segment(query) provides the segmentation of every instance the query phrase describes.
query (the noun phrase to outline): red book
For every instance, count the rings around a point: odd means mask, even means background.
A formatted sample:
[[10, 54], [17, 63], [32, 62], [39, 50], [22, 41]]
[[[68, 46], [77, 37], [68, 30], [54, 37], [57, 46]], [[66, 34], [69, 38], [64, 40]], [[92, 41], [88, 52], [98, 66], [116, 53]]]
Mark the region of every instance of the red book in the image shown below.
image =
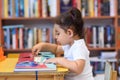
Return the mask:
[[98, 16], [101, 16], [101, 0], [98, 0]]
[[32, 53], [20, 53], [19, 60], [18, 58], [18, 63], [26, 61], [34, 61], [34, 57], [33, 57]]

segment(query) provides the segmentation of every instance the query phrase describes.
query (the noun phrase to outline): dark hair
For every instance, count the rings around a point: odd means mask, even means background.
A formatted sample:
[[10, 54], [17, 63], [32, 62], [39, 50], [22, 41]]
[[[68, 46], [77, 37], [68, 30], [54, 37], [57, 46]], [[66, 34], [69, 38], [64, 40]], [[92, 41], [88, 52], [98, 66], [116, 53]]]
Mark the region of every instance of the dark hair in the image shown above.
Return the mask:
[[60, 25], [61, 28], [65, 30], [69, 29], [70, 28], [74, 31], [74, 35], [78, 35], [80, 38], [84, 38], [84, 30], [83, 26], [84, 24], [80, 10], [77, 10], [79, 9], [72, 7], [74, 8], [69, 9], [68, 11], [63, 13], [60, 15], [56, 17], [55, 17], [54, 21], [56, 22], [54, 23]]

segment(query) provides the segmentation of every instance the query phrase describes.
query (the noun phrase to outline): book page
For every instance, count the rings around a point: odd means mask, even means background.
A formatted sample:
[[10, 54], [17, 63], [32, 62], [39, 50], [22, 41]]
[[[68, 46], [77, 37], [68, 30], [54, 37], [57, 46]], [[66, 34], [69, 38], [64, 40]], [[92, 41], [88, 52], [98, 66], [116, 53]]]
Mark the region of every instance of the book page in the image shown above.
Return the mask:
[[109, 62], [106, 62], [105, 67], [105, 79], [103, 80], [110, 80], [111, 78], [112, 67]]

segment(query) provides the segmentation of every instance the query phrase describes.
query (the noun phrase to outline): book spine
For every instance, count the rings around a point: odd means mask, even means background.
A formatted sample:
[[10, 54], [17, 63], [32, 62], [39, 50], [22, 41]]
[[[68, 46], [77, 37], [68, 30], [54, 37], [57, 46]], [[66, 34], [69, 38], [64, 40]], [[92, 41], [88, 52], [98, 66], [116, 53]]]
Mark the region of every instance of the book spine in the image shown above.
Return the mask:
[[57, 7], [56, 9], [57, 5], [57, 0], [52, 0], [54, 1], [48, 0], [48, 2], [50, 13], [50, 17], [54, 17], [57, 16]]
[[28, 31], [28, 48], [31, 49], [33, 45], [33, 30], [29, 28]]
[[46, 0], [42, 0], [42, 17], [47, 17], [47, 1]]
[[94, 0], [94, 16], [96, 16], [97, 18], [98, 14], [98, 0]]
[[38, 43], [41, 42], [42, 42], [42, 29], [40, 29], [42, 28], [38, 29], [38, 35], [40, 35], [36, 37], [38, 37]]
[[12, 5], [12, 0], [8, 0], [8, 16], [11, 17], [12, 17], [12, 8], [13, 10]]
[[15, 0], [12, 0], [12, 17], [15, 17]]
[[25, 27], [23, 33], [24, 31], [23, 40], [24, 44], [24, 48], [27, 49], [28, 47], [28, 40], [27, 42], [28, 38], [28, 29], [29, 28]]
[[42, 0], [38, 0], [38, 9], [39, 17], [43, 16], [42, 15]]
[[111, 38], [112, 40], [111, 32], [111, 28], [109, 24], [107, 27], [106, 25], [106, 29], [107, 33], [106, 31], [107, 38], [107, 42], [106, 47], [111, 47]]
[[24, 17], [29, 17], [29, 0], [24, 0]]
[[66, 11], [70, 8], [72, 7], [72, 0], [60, 0], [60, 12], [62, 13]]
[[20, 4], [19, 7], [19, 17], [24, 17], [24, 0], [20, 0], [19, 3]]
[[98, 16], [101, 16], [101, 0], [98, 0]]
[[93, 33], [93, 47], [95, 47], [96, 49], [97, 44], [96, 40], [97, 42], [96, 33], [97, 35], [96, 31], [96, 27], [94, 26], [92, 27], [93, 31], [92, 29]]
[[77, 8], [77, 0], [72, 0], [72, 6]]
[[35, 17], [35, 1], [34, 0], [30, 0], [30, 7], [29, 5], [30, 9], [30, 17]]
[[12, 31], [12, 49], [17, 49], [18, 47], [18, 30], [17, 32], [18, 29], [17, 28], [13, 28]]
[[81, 0], [81, 8], [82, 16], [85, 17], [85, 1], [87, 0]]
[[42, 42], [46, 42], [46, 28], [42, 28]]
[[10, 29], [9, 28], [5, 28], [7, 29], [7, 49], [10, 49]]
[[89, 10], [89, 16], [92, 17], [94, 16], [94, 0], [88, 0]]
[[99, 28], [98, 34], [99, 32], [99, 47], [104, 48], [104, 28], [105, 27], [101, 26]]
[[[35, 0], [34, 2], [35, 6], [34, 4], [35, 8], [35, 10], [34, 15], [35, 13], [35, 17], [39, 17], [39, 7], [40, 5], [38, 4], [38, 0]], [[39, 5], [39, 6], [38, 6], [38, 5]]]
[[23, 34], [24, 36], [23, 32], [23, 28], [19, 28], [19, 49], [23, 49], [24, 48], [23, 43]]
[[19, 6], [18, 5], [20, 4], [18, 0], [15, 0], [15, 13], [16, 17], [19, 17]]
[[[37, 27], [33, 28], [33, 42], [34, 40], [33, 44], [34, 43], [33, 45], [37, 44], [37, 28], [35, 28]], [[40, 34], [39, 33], [39, 35], [40, 35]]]
[[115, 0], [110, 0], [110, 16], [115, 16]]
[[3, 0], [4, 2], [4, 17], [7, 18], [8, 16], [8, 0]]

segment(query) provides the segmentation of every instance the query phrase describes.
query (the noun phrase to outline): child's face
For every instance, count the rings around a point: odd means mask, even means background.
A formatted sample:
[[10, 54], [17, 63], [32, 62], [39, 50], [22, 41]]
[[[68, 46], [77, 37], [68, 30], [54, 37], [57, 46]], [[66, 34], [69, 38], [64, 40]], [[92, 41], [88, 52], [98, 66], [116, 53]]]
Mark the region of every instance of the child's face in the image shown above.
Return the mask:
[[57, 43], [62, 45], [71, 44], [71, 36], [61, 28], [60, 27], [59, 25], [55, 24], [54, 27], [54, 35], [57, 42]]

